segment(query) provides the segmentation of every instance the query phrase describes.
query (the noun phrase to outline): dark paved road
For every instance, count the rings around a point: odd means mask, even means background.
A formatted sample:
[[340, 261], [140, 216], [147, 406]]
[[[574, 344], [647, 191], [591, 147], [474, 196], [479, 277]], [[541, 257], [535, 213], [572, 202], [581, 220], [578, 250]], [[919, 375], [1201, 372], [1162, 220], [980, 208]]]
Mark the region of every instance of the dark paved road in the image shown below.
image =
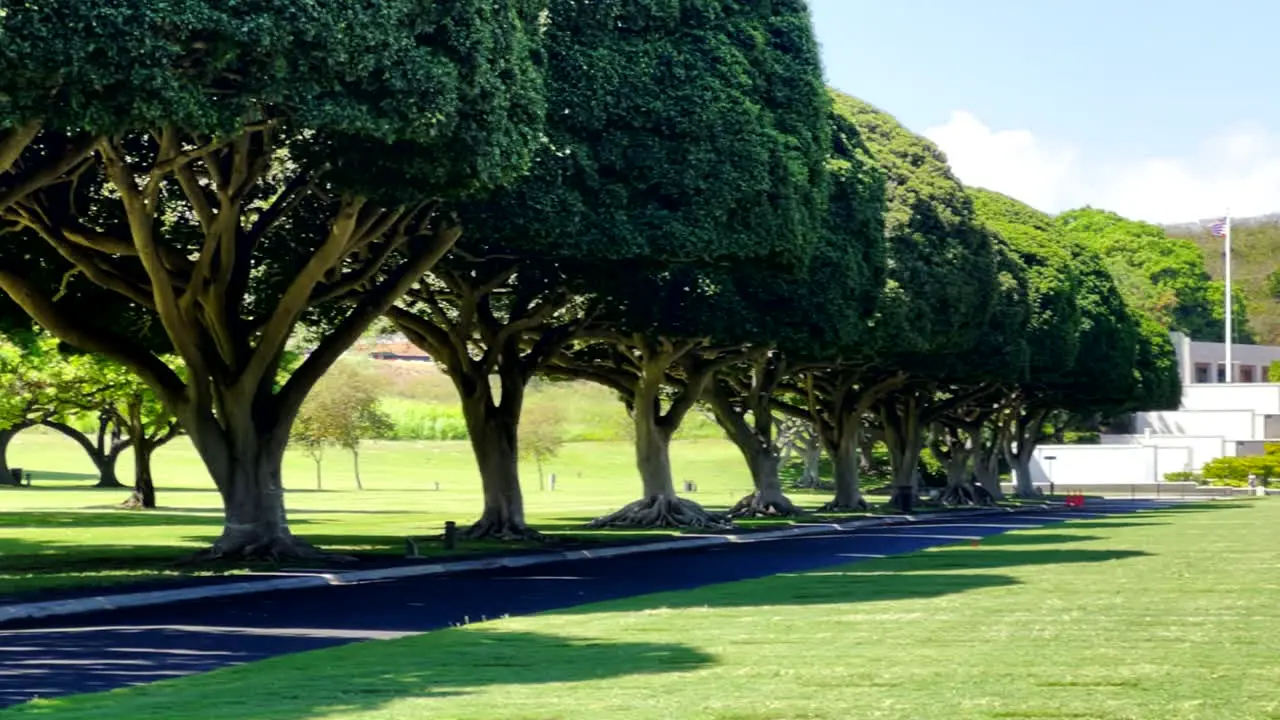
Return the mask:
[[276, 592], [74, 616], [0, 626], [0, 707], [44, 697], [105, 690], [361, 640], [398, 637], [485, 618], [528, 614], [598, 601], [821, 568], [878, 556], [900, 554], [1019, 529], [1054, 524], [1069, 516], [1083, 518], [1159, 507], [1156, 503], [1139, 501], [1103, 503], [1083, 511], [947, 519], [910, 527], [878, 528], [819, 536], [593, 560], [566, 561], [540, 566]]

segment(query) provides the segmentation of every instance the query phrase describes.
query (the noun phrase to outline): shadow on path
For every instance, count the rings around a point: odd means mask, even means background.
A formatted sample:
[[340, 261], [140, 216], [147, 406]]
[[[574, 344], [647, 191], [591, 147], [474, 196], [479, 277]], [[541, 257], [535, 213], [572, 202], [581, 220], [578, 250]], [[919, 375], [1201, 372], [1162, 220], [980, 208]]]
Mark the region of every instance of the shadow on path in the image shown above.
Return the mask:
[[[531, 633], [469, 628], [444, 630], [427, 637], [348, 645], [323, 656], [295, 656], [284, 661], [290, 665], [265, 679], [252, 668], [236, 668], [220, 674], [193, 678], [177, 694], [164, 691], [110, 699], [113, 715], [155, 717], [196, 712], [202, 720], [238, 719], [303, 720], [334, 712], [373, 709], [395, 699], [456, 696], [482, 686], [586, 681], [634, 675], [682, 672], [714, 663], [715, 657], [683, 645], [641, 642], [608, 642]], [[89, 692], [197, 673], [228, 665], [263, 659], [281, 652], [300, 652], [358, 639], [384, 639], [391, 636], [376, 633], [346, 634], [336, 631], [248, 631], [229, 628], [164, 628], [148, 629], [91, 628], [57, 633], [4, 633], [0, 656], [0, 706], [37, 696], [61, 694], [72, 683]], [[71, 701], [71, 708], [56, 700], [25, 707], [23, 714], [63, 717], [86, 699]], [[101, 710], [84, 708], [81, 717], [101, 716]], [[88, 698], [88, 703], [103, 707], [102, 698]], [[234, 639], [236, 650], [226, 649], [227, 638]], [[84, 659], [67, 660], [67, 650]]]

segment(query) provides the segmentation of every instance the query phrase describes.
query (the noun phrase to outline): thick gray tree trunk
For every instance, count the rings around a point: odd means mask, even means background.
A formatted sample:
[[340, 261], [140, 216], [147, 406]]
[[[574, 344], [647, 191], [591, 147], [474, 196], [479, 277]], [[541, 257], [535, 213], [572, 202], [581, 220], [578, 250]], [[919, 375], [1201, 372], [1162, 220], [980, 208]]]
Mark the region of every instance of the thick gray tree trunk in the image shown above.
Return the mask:
[[[730, 525], [725, 517], [708, 512], [695, 502], [677, 496], [670, 461], [670, 442], [684, 415], [680, 413], [662, 413], [659, 394], [667, 367], [664, 363], [650, 362], [645, 367], [634, 391], [633, 405], [636, 463], [642, 482], [643, 498], [592, 522], [593, 527], [673, 527], [722, 528]], [[701, 394], [701, 382], [694, 382], [694, 389], [685, 388], [681, 392]]]
[[1004, 444], [1004, 452], [1014, 475], [1015, 494], [1022, 498], [1038, 497], [1034, 484], [1031, 468], [1031, 462], [1041, 434], [1041, 427], [1046, 416], [1044, 411], [1034, 410], [1028, 412], [1016, 421], [1010, 441]]
[[832, 460], [835, 490], [835, 498], [830, 502], [821, 508], [821, 512], [863, 512], [869, 510], [870, 506], [860, 492], [860, 476], [861, 464], [860, 455], [861, 437], [864, 430], [861, 415], [857, 413], [839, 420], [835, 428], [828, 427], [823, 434], [823, 441]]
[[753, 493], [741, 499], [730, 511], [730, 516], [789, 516], [799, 514], [800, 510], [783, 494], [779, 473], [781, 458], [773, 433], [773, 424], [767, 395], [763, 396], [763, 407], [751, 408], [754, 413], [765, 413], [756, 418], [755, 429], [734, 405], [724, 388], [714, 385], [708, 389], [706, 396], [717, 422], [742, 454], [752, 476]]
[[890, 502], [901, 511], [910, 512], [918, 496], [919, 464], [924, 445], [924, 429], [920, 411], [914, 399], [908, 397], [902, 401], [902, 407], [898, 407], [891, 397], [881, 412], [885, 433], [885, 441], [889, 451], [892, 468], [892, 494]]
[[469, 438], [481, 475], [484, 505], [481, 518], [466, 531], [465, 535], [472, 538], [528, 539], [538, 535], [526, 524], [518, 466], [518, 436], [519, 408], [523, 400], [524, 387], [503, 389], [503, 406], [496, 406], [492, 403], [487, 385], [489, 378], [483, 378], [483, 389], [463, 400], [463, 409], [468, 428]]
[[229, 398], [222, 403], [227, 419], [221, 422], [211, 414], [192, 412], [180, 419], [220, 492], [224, 507], [224, 524], [222, 534], [210, 548], [196, 556], [202, 559], [269, 560], [318, 558], [324, 554], [293, 534], [287, 522], [281, 468], [290, 425], [293, 419], [268, 421], [255, 417], [248, 402], [235, 402]]

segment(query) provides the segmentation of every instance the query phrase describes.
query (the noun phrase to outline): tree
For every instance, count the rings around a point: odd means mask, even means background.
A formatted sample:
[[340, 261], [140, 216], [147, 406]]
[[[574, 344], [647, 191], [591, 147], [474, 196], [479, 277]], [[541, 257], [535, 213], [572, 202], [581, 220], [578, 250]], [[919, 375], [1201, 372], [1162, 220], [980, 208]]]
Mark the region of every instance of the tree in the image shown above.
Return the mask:
[[[894, 118], [855, 98], [834, 93], [836, 112], [850, 119], [885, 177], [887, 210], [884, 215], [887, 269], [876, 307], [860, 340], [789, 378], [783, 385], [777, 407], [787, 412], [811, 417], [834, 464], [836, 494], [827, 511], [861, 510], [867, 507], [859, 488], [859, 450], [870, 413], [890, 392], [903, 389], [913, 377], [927, 378], [952, 355], [969, 350], [986, 327], [998, 285], [992, 234], [975, 221], [971, 202], [947, 166], [945, 157], [932, 143], [907, 131]], [[912, 399], [903, 420], [913, 424], [913, 430], [902, 434], [896, 483], [911, 488], [913, 473], [905, 464], [917, 456], [907, 444], [920, 442], [918, 404]]]
[[[666, 2], [594, 3], [554, 0], [549, 5], [546, 43], [548, 95], [547, 141], [526, 179], [496, 193], [490, 201], [459, 208], [470, 232], [460, 249], [390, 314], [407, 335], [442, 364], [459, 391], [485, 489], [485, 512], [467, 532], [472, 536], [527, 536], [517, 466], [520, 412], [529, 378], [546, 369], [571, 341], [582, 340], [589, 322], [613, 338], [635, 336], [599, 314], [601, 292], [631, 308], [645, 303], [637, 293], [661, 285], [668, 266], [750, 260], [796, 266], [806, 257], [822, 199], [813, 192], [821, 183], [826, 142], [820, 68], [806, 8], [793, 0], [772, 3]], [[638, 433], [647, 496], [675, 504], [664, 445], [690, 404], [681, 401], [662, 429]], [[636, 426], [650, 424], [649, 399], [656, 397], [669, 365], [645, 381]], [[605, 341], [596, 337], [595, 360], [608, 355]], [[618, 383], [591, 376], [617, 389]], [[675, 363], [675, 351], [661, 356]]]
[[380, 395], [376, 377], [371, 370], [354, 362], [339, 362], [324, 376], [303, 405], [292, 436], [312, 458], [316, 465], [317, 490], [321, 488], [321, 464], [324, 446], [332, 445], [352, 452], [355, 483], [358, 489], [363, 489], [359, 467], [359, 452], [361, 443], [364, 439], [386, 435], [392, 428], [392, 421], [379, 405]]
[[[1055, 219], [1069, 240], [1083, 243], [1102, 257], [1104, 264], [1131, 308], [1151, 315], [1164, 326], [1183, 332], [1196, 340], [1218, 341], [1224, 336], [1223, 283], [1210, 280], [1200, 249], [1190, 240], [1167, 237], [1164, 229], [1151, 224], [1127, 219], [1111, 212], [1090, 208], [1083, 208], [1062, 213]], [[1237, 342], [1251, 342], [1244, 297], [1240, 296], [1233, 310]]]
[[135, 472], [133, 492], [122, 506], [132, 509], [154, 509], [156, 505], [156, 494], [151, 461], [154, 452], [183, 433], [181, 426], [150, 388], [133, 374], [126, 374], [124, 380], [113, 388], [112, 400], [105, 412], [111, 416], [115, 427], [123, 429], [123, 433], [134, 454]]
[[1142, 409], [1176, 407], [1180, 392], [1171, 342], [1158, 322], [1126, 301], [1100, 250], [1108, 243], [1085, 232], [1092, 226], [1104, 232], [1111, 224], [1093, 225], [1093, 215], [1084, 214], [1079, 225], [1063, 219], [1055, 221], [1022, 204], [994, 193], [977, 191], [978, 205], [984, 221], [1012, 240], [1034, 272], [1031, 283], [1034, 308], [1030, 333], [1031, 371], [1025, 380], [1007, 388], [1000, 405], [990, 416], [996, 426], [988, 434], [1013, 468], [1019, 496], [1033, 494], [1029, 466], [1036, 445], [1054, 434], [1046, 425], [1053, 415], [1110, 415]]
[[[116, 360], [140, 375], [186, 428], [223, 497], [225, 527], [209, 556], [282, 558], [316, 553], [288, 530], [279, 468], [290, 427], [309, 391], [346, 348], [447, 250], [462, 231], [441, 204], [506, 182], [525, 169], [543, 117], [541, 83], [532, 59], [538, 42], [539, 4], [530, 0], [454, 0], [427, 4], [406, 0], [366, 4], [260, 4], [128, 2], [83, 3], [61, 0], [10, 7], [0, 19], [0, 217], [12, 227], [5, 240], [55, 251], [66, 269], [149, 313], [183, 364], [177, 373], [140, 341], [59, 305], [57, 285], [33, 281], [18, 253], [6, 253], [0, 268], [0, 288], [40, 324], [71, 345]], [[281, 358], [299, 322], [319, 327], [316, 346], [283, 386], [275, 387]]]
[[563, 413], [558, 406], [548, 403], [539, 403], [526, 407], [520, 426], [519, 448], [522, 457], [533, 460], [536, 466], [538, 474], [539, 488], [543, 488], [544, 476], [544, 464], [558, 455], [566, 440]]
[[799, 511], [782, 492], [779, 472], [782, 454], [776, 416], [777, 392], [788, 376], [809, 365], [825, 363], [854, 347], [864, 337], [884, 280], [884, 175], [867, 150], [848, 110], [831, 113], [832, 145], [828, 161], [829, 181], [826, 220], [806, 272], [794, 277], [775, 272], [743, 270], [734, 274], [734, 287], [745, 309], [733, 319], [742, 337], [750, 338], [752, 349], [745, 361], [733, 364], [716, 374], [705, 395], [716, 419], [742, 453], [752, 475], [754, 491], [731, 509], [731, 515], [793, 515]]

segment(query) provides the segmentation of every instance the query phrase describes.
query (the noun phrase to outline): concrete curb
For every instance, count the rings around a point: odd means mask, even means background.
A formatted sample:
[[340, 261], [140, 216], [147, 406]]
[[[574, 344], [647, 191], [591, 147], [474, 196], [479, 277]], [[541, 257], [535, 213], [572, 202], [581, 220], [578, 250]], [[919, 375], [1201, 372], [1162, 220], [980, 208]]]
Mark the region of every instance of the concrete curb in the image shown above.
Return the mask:
[[[495, 557], [476, 560], [434, 563], [357, 571], [325, 573], [268, 580], [257, 580], [164, 590], [114, 594], [61, 600], [0, 605], [0, 626], [20, 620], [81, 614], [106, 610], [167, 604], [193, 600], [374, 581], [492, 569], [524, 567], [571, 560], [596, 559], [736, 543], [754, 543], [869, 528], [922, 523], [934, 517], [913, 515], [857, 520], [840, 523], [826, 523], [736, 535], [688, 536], [675, 540], [610, 547]], [[1059, 509], [1051, 506], [1036, 506], [1031, 508], [961, 511], [949, 516], [975, 517], [1040, 512]]]

